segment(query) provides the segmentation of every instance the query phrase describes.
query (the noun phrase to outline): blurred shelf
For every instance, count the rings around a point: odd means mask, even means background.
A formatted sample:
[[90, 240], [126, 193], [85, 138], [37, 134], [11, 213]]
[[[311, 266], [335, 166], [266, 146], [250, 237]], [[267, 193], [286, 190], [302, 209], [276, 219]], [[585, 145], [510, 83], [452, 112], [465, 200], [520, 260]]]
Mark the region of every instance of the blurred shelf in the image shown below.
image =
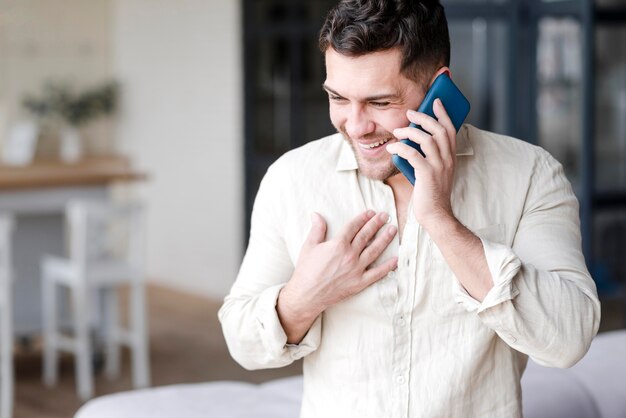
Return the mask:
[[104, 185], [119, 182], [141, 181], [146, 179], [147, 175], [133, 169], [128, 158], [117, 155], [86, 157], [75, 163], [67, 163], [57, 160], [37, 160], [26, 166], [16, 166], [0, 165], [0, 191], [73, 186], [94, 185]]

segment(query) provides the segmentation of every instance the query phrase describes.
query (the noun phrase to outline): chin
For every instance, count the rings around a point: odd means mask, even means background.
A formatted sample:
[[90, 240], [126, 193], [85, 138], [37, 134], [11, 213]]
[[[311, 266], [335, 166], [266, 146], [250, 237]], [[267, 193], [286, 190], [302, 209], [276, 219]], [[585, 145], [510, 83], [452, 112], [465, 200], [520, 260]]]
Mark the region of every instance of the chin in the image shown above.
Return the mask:
[[357, 158], [359, 168], [359, 172], [366, 177], [375, 180], [384, 181], [393, 176], [399, 173], [398, 168], [389, 160], [388, 164], [377, 164], [365, 163], [361, 161]]
[[358, 166], [359, 173], [370, 179], [384, 181], [400, 172], [394, 164], [393, 165], [391, 154], [387, 153], [387, 151], [383, 149], [380, 150], [380, 154], [375, 158], [367, 158], [362, 154], [360, 149], [356, 143], [350, 138], [344, 130], [338, 130], [343, 135], [344, 139], [351, 147], [356, 158]]

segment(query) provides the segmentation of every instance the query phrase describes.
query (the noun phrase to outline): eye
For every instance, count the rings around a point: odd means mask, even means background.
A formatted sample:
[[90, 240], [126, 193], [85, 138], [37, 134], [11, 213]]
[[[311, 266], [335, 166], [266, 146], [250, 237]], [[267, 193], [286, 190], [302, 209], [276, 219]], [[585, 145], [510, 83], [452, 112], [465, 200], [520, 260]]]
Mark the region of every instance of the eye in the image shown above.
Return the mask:
[[346, 100], [343, 97], [335, 95], [329, 94], [329, 100], [337, 102]]
[[375, 107], [385, 107], [389, 105], [391, 103], [389, 102], [370, 102], [371, 105]]

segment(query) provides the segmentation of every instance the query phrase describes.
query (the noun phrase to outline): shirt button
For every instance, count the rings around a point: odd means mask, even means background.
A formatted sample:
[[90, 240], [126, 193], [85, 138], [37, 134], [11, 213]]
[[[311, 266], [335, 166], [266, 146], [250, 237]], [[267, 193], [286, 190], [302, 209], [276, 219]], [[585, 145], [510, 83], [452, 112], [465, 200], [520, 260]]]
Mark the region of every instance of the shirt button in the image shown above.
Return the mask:
[[397, 383], [401, 385], [405, 383], [405, 379], [404, 376], [400, 375], [396, 378]]
[[398, 325], [400, 326], [404, 326], [406, 325], [406, 321], [404, 319], [400, 318], [398, 321]]

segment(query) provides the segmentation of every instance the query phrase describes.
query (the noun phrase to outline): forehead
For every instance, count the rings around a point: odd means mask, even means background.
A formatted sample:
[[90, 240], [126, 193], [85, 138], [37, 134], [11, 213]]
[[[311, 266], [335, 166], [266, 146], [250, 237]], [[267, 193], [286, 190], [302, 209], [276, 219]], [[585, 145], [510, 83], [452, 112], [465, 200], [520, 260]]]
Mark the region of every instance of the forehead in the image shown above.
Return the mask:
[[398, 92], [403, 91], [413, 82], [404, 76], [401, 72], [401, 52], [397, 49], [393, 49], [365, 54], [361, 56], [353, 57], [343, 55], [330, 48], [325, 52], [326, 72], [326, 85], [345, 95], [351, 95], [356, 97], [367, 96], [368, 94], [391, 90]]

